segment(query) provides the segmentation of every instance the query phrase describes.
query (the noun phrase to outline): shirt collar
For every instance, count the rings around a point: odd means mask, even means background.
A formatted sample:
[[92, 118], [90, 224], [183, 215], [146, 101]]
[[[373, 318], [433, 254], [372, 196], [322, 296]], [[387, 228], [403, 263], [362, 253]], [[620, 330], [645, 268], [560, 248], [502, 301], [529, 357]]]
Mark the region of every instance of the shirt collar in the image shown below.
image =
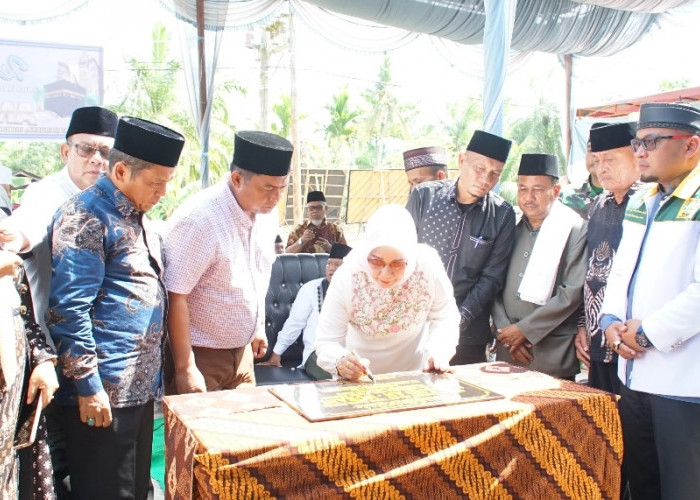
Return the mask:
[[[459, 203], [457, 199], [457, 190], [458, 178], [453, 184], [448, 187], [448, 197], [455, 203]], [[490, 194], [490, 192], [484, 196], [479, 199], [471, 205], [480, 206], [482, 212], [485, 208], [487, 200]]]
[[222, 184], [222, 188], [224, 192], [224, 197], [226, 201], [226, 205], [229, 209], [231, 214], [236, 222], [239, 222], [244, 228], [251, 228], [254, 224], [255, 220], [250, 217], [241, 207], [234, 194], [230, 183], [230, 179], [227, 178]]
[[124, 195], [114, 184], [108, 176], [102, 174], [97, 180], [96, 185], [114, 205], [116, 209], [123, 218], [128, 218], [135, 214], [138, 215], [139, 212], [131, 200]]
[[[626, 201], [633, 195], [641, 188], [646, 185], [639, 181], [635, 181], [628, 190], [626, 194], [623, 202]], [[612, 201], [616, 203], [616, 201], [613, 193], [609, 191], [604, 191], [605, 203]]]
[[69, 189], [72, 193], [70, 194], [74, 195], [81, 192], [81, 189], [75, 184], [70, 176], [67, 165], [66, 164], [60, 172], [64, 179]]

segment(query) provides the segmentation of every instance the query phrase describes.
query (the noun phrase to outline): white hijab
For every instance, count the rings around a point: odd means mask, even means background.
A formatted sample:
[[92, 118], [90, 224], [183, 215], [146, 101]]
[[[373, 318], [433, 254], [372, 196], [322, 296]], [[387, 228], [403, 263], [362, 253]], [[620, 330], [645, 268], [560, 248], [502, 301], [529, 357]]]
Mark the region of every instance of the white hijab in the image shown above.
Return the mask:
[[358, 268], [366, 273], [376, 283], [372, 275], [372, 271], [367, 261], [369, 254], [376, 248], [386, 246], [394, 248], [402, 254], [407, 261], [407, 265], [401, 278], [392, 288], [396, 287], [404, 283], [413, 273], [416, 267], [418, 249], [417, 234], [414, 220], [408, 211], [399, 204], [388, 204], [377, 209], [368, 221], [365, 232], [365, 238], [363, 242], [351, 251], [344, 261], [352, 265], [347, 267]]

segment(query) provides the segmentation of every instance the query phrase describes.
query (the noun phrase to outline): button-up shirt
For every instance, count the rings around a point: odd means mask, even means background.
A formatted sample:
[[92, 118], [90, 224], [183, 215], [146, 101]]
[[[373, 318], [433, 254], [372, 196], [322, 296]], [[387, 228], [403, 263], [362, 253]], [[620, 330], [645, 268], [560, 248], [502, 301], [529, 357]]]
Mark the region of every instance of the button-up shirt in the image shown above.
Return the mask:
[[275, 258], [273, 242], [278, 230], [277, 213], [259, 214], [253, 219], [240, 207], [226, 180], [190, 197], [178, 208], [169, 221], [164, 240], [164, 254], [167, 265], [165, 280], [168, 291], [186, 295], [189, 312], [191, 342], [193, 346], [221, 349], [238, 348], [250, 343], [256, 332], [264, 333], [265, 298], [269, 284], [272, 265]]
[[407, 206], [416, 223], [419, 241], [435, 248], [440, 256], [453, 285], [455, 298], [462, 318], [460, 329], [460, 345], [484, 345], [491, 339], [489, 319], [491, 305], [498, 292], [503, 287], [510, 254], [514, 240], [515, 214], [511, 205], [498, 195], [490, 193], [463, 211], [456, 199], [457, 193], [456, 181], [451, 180], [423, 183], [412, 191]]
[[48, 304], [52, 270], [51, 265], [51, 252], [47, 234], [56, 211], [68, 200], [82, 191], [71, 179], [66, 166], [61, 171], [43, 178], [39, 181], [31, 184], [25, 189], [19, 206], [7, 221], [23, 233], [28, 240], [31, 253], [29, 257], [25, 258], [24, 264], [29, 282], [32, 296], [37, 323], [41, 326], [43, 331], [48, 335], [44, 317]]
[[622, 224], [627, 204], [630, 197], [638, 188], [640, 184], [634, 184], [624, 198], [622, 203], [618, 204], [613, 194], [606, 192], [597, 197], [590, 209], [587, 237], [587, 260], [588, 264], [584, 286], [584, 301], [586, 328], [591, 338], [590, 349], [591, 361], [610, 363], [617, 360], [617, 354], [606, 344], [606, 340], [598, 324], [598, 318], [604, 297], [606, 284], [612, 265], [613, 260], [622, 236]]
[[148, 228], [148, 221], [112, 182], [108, 177], [101, 177], [96, 184], [62, 206], [55, 215], [51, 233], [53, 272], [47, 317], [47, 325], [58, 350], [60, 367], [59, 403], [76, 404], [76, 395], [89, 396], [105, 389], [113, 407], [129, 407], [146, 403], [160, 394], [163, 329], [166, 300], [165, 290], [161, 278], [162, 263], [159, 236]]
[[328, 249], [324, 248], [319, 242], [319, 237], [327, 240], [330, 244], [337, 243], [347, 244], [342, 228], [338, 224], [327, 222], [325, 218], [319, 226], [314, 225], [309, 220], [295, 227], [291, 232], [288, 238], [287, 246], [290, 246], [299, 240], [307, 229], [314, 232], [314, 238], [303, 245], [299, 253], [328, 253]]

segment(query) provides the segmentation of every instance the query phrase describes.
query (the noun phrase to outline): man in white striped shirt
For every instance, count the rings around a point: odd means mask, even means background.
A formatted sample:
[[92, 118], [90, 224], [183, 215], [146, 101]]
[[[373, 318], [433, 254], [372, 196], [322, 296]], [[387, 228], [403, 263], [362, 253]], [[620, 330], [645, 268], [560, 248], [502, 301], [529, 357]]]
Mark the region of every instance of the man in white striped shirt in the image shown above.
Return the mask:
[[265, 298], [275, 255], [271, 242], [278, 232], [276, 206], [287, 185], [293, 147], [286, 139], [270, 133], [255, 131], [241, 131], [236, 134], [231, 173], [226, 180], [195, 195], [178, 208], [169, 221], [164, 243], [164, 252], [166, 265], [165, 278], [170, 300], [168, 317], [169, 335], [175, 371], [174, 379], [168, 385], [168, 392], [184, 393], [235, 388], [242, 384], [254, 385], [253, 358], [263, 357], [268, 346], [264, 328]]

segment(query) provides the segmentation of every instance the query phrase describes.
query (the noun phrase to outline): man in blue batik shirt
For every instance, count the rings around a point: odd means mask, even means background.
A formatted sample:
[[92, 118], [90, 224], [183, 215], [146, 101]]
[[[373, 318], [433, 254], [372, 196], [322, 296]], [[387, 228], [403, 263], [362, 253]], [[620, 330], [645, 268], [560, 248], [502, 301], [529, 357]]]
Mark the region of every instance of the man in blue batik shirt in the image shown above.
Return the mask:
[[55, 215], [50, 233], [53, 271], [48, 310], [46, 314], [47, 325], [58, 350], [61, 384], [57, 397], [65, 427], [72, 498], [83, 499], [131, 498], [146, 499], [149, 490], [154, 399], [160, 395], [163, 331], [167, 296], [162, 279], [163, 269], [159, 236], [151, 230], [144, 213], [155, 205], [165, 193], [167, 183], [172, 179], [184, 142], [182, 135], [160, 125], [136, 118], [124, 117], [119, 120], [107, 173], [92, 186], [64, 204]]

